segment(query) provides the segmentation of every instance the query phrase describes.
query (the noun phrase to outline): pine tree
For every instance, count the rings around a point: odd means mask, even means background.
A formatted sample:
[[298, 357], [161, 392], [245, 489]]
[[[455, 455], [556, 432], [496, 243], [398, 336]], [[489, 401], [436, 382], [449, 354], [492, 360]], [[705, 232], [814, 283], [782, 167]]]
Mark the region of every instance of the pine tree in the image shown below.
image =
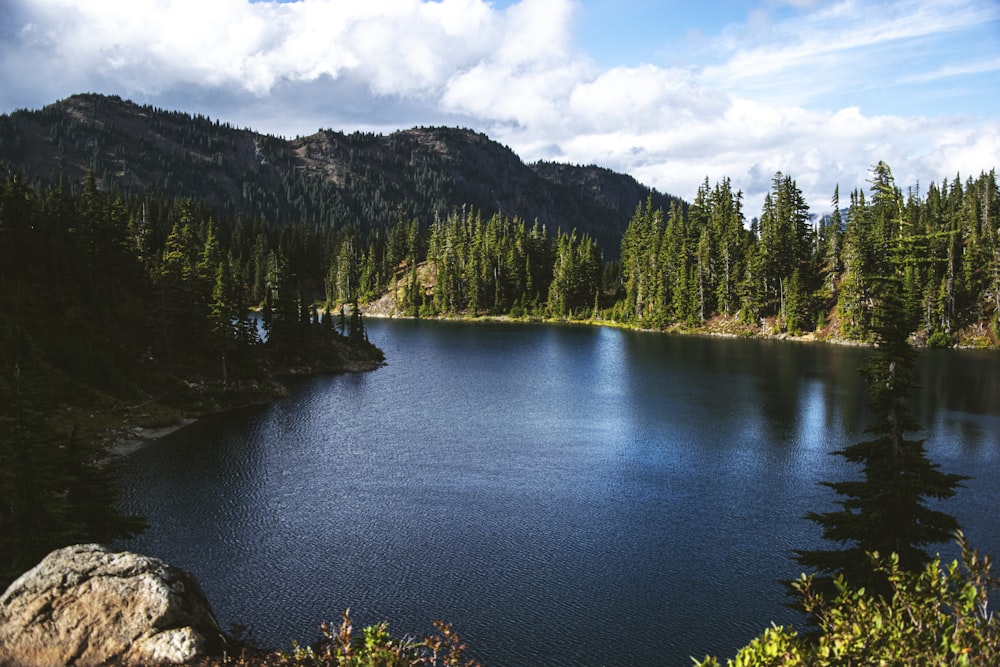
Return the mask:
[[843, 242], [843, 232], [840, 208], [839, 184], [835, 189], [831, 202], [832, 211], [830, 215], [821, 225], [818, 242], [819, 246], [818, 259], [820, 273], [823, 278], [824, 291], [829, 293], [829, 298], [834, 301], [840, 276], [843, 269], [841, 259], [841, 250]]
[[352, 303], [352, 309], [349, 324], [348, 338], [353, 341], [358, 341], [367, 340], [367, 336], [360, 307], [356, 298]]
[[846, 338], [865, 341], [869, 340], [871, 332], [871, 308], [872, 300], [869, 277], [877, 273], [875, 266], [878, 244], [872, 232], [866, 203], [863, 191], [855, 190], [852, 194], [844, 238], [844, 272], [836, 310], [841, 333]]
[[198, 300], [191, 257], [193, 241], [193, 233], [190, 220], [185, 213], [174, 225], [164, 247], [156, 277], [159, 296], [159, 317], [162, 323], [160, 329], [162, 350], [170, 354], [187, 351], [192, 342], [192, 329], [190, 325], [191, 308]]
[[690, 230], [687, 213], [677, 204], [673, 203], [667, 220], [663, 243], [662, 261], [666, 269], [664, 281], [666, 294], [670, 304], [668, 310], [669, 319], [685, 323], [693, 320], [696, 310], [694, 295], [692, 288], [694, 274], [692, 244], [689, 240]]
[[659, 252], [661, 248], [664, 225], [662, 209], [654, 211], [651, 196], [644, 205], [640, 203], [622, 238], [621, 247], [621, 261], [624, 283], [626, 307], [636, 322], [654, 324], [660, 319], [665, 308], [663, 301], [663, 288], [664, 278]]
[[283, 254], [272, 253], [270, 260], [271, 270], [268, 275], [268, 296], [266, 302], [269, 318], [268, 344], [282, 353], [290, 355], [296, 351], [300, 342], [300, 297], [298, 280], [289, 267], [289, 262]]
[[339, 332], [341, 336], [347, 336], [348, 329], [347, 328], [347, 318], [345, 310], [345, 306], [341, 304], [338, 317], [338, 322], [337, 327]]
[[712, 231], [716, 238], [718, 283], [716, 301], [719, 312], [729, 315], [737, 311], [739, 302], [739, 283], [745, 269], [746, 233], [743, 227], [742, 192], [733, 193], [730, 181], [726, 178], [716, 185], [712, 194], [712, 207], [711, 211]]
[[[808, 223], [808, 208], [794, 180], [778, 171], [772, 180], [772, 191], [766, 196], [760, 220], [759, 235], [759, 249], [763, 284], [764, 306], [767, 311], [787, 321], [787, 308], [792, 277], [795, 272], [808, 268], [813, 238]], [[800, 288], [806, 296], [808, 290], [800, 273]]]
[[915, 572], [929, 561], [924, 547], [949, 540], [959, 525], [951, 515], [927, 507], [926, 501], [951, 498], [965, 476], [941, 472], [927, 457], [922, 441], [907, 436], [920, 428], [908, 412], [906, 400], [914, 386], [913, 371], [915, 353], [908, 340], [914, 326], [902, 287], [906, 246], [906, 223], [902, 215], [901, 197], [893, 185], [889, 168], [880, 163], [875, 175], [873, 202], [896, 210], [882, 234], [888, 253], [884, 274], [870, 279], [874, 305], [873, 329], [878, 353], [861, 371], [868, 384], [870, 403], [875, 420], [868, 431], [873, 437], [834, 453], [862, 466], [862, 480], [823, 483], [842, 497], [839, 510], [805, 515], [822, 527], [824, 539], [840, 544], [845, 548], [795, 552], [799, 564], [815, 569], [828, 586], [836, 574], [844, 574], [852, 585], [884, 590], [885, 581], [872, 570], [869, 552], [897, 553], [902, 569]]

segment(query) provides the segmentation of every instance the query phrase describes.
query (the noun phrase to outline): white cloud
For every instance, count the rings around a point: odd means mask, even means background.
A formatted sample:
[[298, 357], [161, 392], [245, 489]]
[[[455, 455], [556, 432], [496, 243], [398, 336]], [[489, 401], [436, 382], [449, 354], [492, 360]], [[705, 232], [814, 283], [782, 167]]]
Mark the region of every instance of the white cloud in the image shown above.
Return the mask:
[[843, 0], [768, 28], [761, 40], [759, 35], [740, 26], [708, 44], [707, 48], [724, 57], [724, 61], [704, 68], [704, 79], [733, 92], [790, 104], [810, 104], [832, 93], [886, 86], [913, 78], [911, 67], [921, 67], [919, 59], [927, 54], [929, 42], [948, 38], [956, 33], [976, 27], [986, 21], [1000, 19], [1000, 8], [989, 3], [960, 0], [943, 0], [931, 3], [914, 0], [886, 3], [872, 3], [855, 0]]
[[1000, 72], [1000, 57], [992, 57], [979, 60], [953, 65], [942, 66], [937, 69], [906, 76], [900, 79], [900, 83], [913, 84], [931, 83], [939, 80], [965, 76]]
[[[1000, 150], [1000, 121], [995, 111], [975, 118], [915, 111], [892, 98], [958, 77], [993, 76], [1000, 70], [997, 39], [940, 52], [940, 44], [964, 39], [983, 22], [1000, 23], [1000, 8], [989, 0], [899, 1], [892, 2], [767, 0], [744, 20], [714, 35], [702, 30], [679, 66], [648, 65], [601, 69], [575, 44], [574, 18], [583, 0], [523, 0], [500, 10], [484, 0], [368, 0], [364, 3], [312, 0], [284, 4], [238, 0], [131, 0], [125, 2], [66, 0], [0, 0], [0, 109], [41, 105], [80, 91], [110, 92], [165, 107], [207, 113], [238, 124], [285, 135], [303, 134], [324, 127], [391, 130], [416, 124], [459, 124], [480, 129], [515, 149], [528, 161], [541, 158], [600, 164], [635, 175], [642, 182], [689, 199], [706, 176], [713, 181], [726, 176], [747, 193], [747, 215], [755, 216], [775, 170], [794, 176], [815, 210], [825, 210], [837, 182], [844, 191], [863, 185], [871, 164], [886, 159], [902, 184], [968, 174], [995, 166]], [[891, 110], [876, 112], [858, 100], [866, 90], [880, 92]]]
[[728, 104], [728, 96], [720, 90], [706, 88], [693, 79], [688, 71], [680, 69], [665, 69], [647, 65], [633, 68], [616, 68], [603, 73], [592, 80], [580, 82], [571, 93], [567, 106], [573, 117], [590, 131], [597, 131], [609, 127], [639, 131], [652, 131], [720, 114]]
[[568, 0], [526, 0], [510, 7], [500, 19], [500, 28], [490, 49], [481, 59], [460, 70], [447, 82], [441, 98], [442, 107], [452, 112], [471, 115], [488, 123], [511, 124], [522, 127], [547, 128], [562, 124], [562, 102], [588, 69], [586, 63], [570, 50], [571, 34], [569, 30], [572, 6]]
[[239, 0], [130, 0], [126, 2], [78, 2], [74, 0], [34, 0], [21, 6], [28, 17], [20, 45], [22, 57], [100, 73], [154, 93], [173, 85], [232, 86], [265, 96], [281, 81], [308, 81], [324, 76], [335, 78], [347, 75], [364, 78], [380, 94], [409, 94], [441, 85], [457, 67], [484, 54], [496, 40], [495, 14], [479, 0], [444, 0], [439, 3], [424, 3], [417, 0], [369, 0], [363, 4], [326, 0], [280, 4]]

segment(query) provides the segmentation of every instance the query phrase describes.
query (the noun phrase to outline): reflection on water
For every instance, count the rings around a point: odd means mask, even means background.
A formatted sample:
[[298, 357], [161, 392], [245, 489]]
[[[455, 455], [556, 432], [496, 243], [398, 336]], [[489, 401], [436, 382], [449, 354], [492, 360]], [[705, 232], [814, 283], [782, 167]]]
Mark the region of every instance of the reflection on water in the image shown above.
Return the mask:
[[[386, 351], [389, 365], [377, 372], [304, 380], [282, 401], [200, 421], [130, 458], [122, 472], [126, 510], [148, 515], [152, 529], [123, 546], [159, 556], [196, 572], [223, 623], [247, 623], [262, 642], [286, 648], [291, 640], [311, 641], [319, 623], [350, 607], [358, 625], [388, 618], [397, 632], [420, 635], [436, 617], [450, 620], [488, 665], [586, 665], [689, 664], [688, 655], [730, 654], [772, 621], [794, 621], [777, 580], [798, 574], [787, 553], [817, 544], [819, 530], [800, 516], [832, 507], [832, 494], [817, 483], [854, 474], [832, 450], [863, 438], [867, 417], [862, 381], [855, 371], [867, 354], [865, 349], [759, 341], [688, 338], [598, 328], [371, 320], [368, 333]], [[1000, 537], [992, 519], [1000, 457], [999, 357], [974, 353], [921, 354], [919, 377], [925, 388], [913, 401], [932, 457], [948, 471], [977, 475], [945, 509], [958, 515], [977, 547], [1000, 554]]]

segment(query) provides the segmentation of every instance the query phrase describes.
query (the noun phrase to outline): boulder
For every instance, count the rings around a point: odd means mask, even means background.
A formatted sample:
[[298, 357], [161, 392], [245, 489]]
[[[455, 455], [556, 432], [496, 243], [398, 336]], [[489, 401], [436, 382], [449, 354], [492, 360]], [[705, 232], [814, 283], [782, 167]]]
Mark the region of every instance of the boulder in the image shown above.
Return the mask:
[[37, 566], [14, 581], [0, 599], [0, 665], [7, 667], [65, 665], [84, 667], [92, 665], [181, 663], [222, 651], [226, 640], [197, 580], [190, 574], [158, 559], [127, 552], [116, 552], [97, 544], [81, 544], [57, 550], [45, 557]]

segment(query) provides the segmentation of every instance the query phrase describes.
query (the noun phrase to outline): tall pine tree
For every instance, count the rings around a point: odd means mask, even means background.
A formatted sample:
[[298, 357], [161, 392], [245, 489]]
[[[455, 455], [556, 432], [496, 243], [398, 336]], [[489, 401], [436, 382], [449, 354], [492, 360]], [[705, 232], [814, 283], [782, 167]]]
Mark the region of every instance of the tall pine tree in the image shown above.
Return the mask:
[[873, 205], [888, 208], [875, 213], [884, 220], [887, 227], [880, 235], [887, 258], [882, 275], [872, 277], [870, 284], [874, 305], [873, 324], [877, 353], [862, 369], [868, 388], [874, 423], [868, 430], [873, 438], [849, 446], [834, 453], [863, 468], [860, 481], [823, 482], [841, 497], [839, 510], [805, 515], [823, 528], [823, 537], [844, 548], [796, 551], [797, 562], [816, 571], [828, 586], [836, 575], [843, 574], [852, 585], [872, 587], [879, 592], [885, 590], [885, 580], [872, 569], [869, 553], [898, 554], [901, 568], [915, 572], [929, 561], [924, 547], [949, 540], [958, 526], [953, 516], [926, 506], [927, 501], [951, 498], [964, 478], [960, 475], [945, 473], [927, 458], [923, 441], [908, 436], [920, 428], [908, 411], [906, 400], [914, 385], [913, 370], [915, 353], [908, 340], [914, 326], [903, 285], [906, 249], [909, 245], [900, 194], [886, 165], [879, 163], [873, 182]]

